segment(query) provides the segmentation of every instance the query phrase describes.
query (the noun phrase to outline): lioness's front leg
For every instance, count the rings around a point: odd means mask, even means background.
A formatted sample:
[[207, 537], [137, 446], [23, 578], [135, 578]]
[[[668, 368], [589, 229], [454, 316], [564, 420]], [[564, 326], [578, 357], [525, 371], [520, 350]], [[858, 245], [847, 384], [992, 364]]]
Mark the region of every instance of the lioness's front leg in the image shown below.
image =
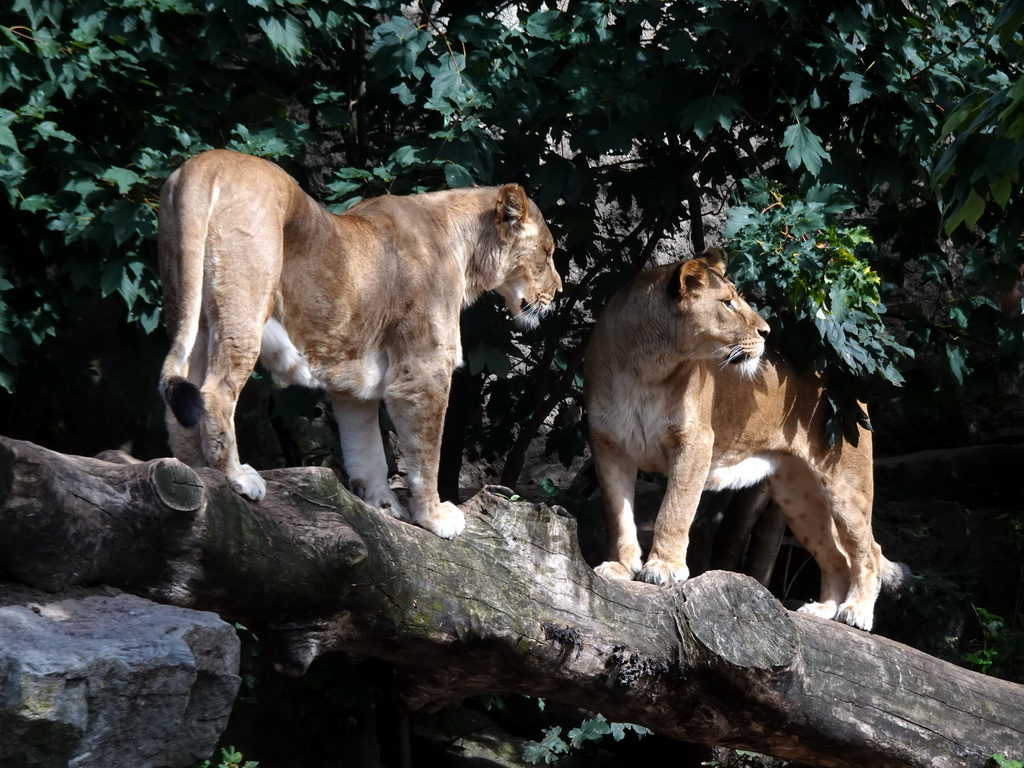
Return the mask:
[[633, 580], [642, 568], [641, 551], [638, 539], [633, 507], [638, 466], [627, 451], [613, 439], [607, 439], [600, 435], [592, 427], [591, 442], [594, 464], [602, 494], [608, 537], [608, 559], [595, 568], [596, 573], [605, 578], [621, 580]]
[[713, 436], [701, 434], [684, 440], [680, 438], [678, 448], [674, 451], [669, 468], [666, 492], [656, 520], [653, 544], [647, 561], [638, 576], [639, 580], [655, 584], [665, 584], [684, 581], [690, 576], [686, 561], [690, 530], [711, 465]]
[[451, 371], [434, 370], [431, 374], [415, 376], [391, 386], [386, 397], [388, 411], [395, 426], [406, 459], [409, 494], [408, 509], [411, 521], [445, 539], [452, 539], [461, 534], [465, 526], [465, 516], [457, 506], [449, 502], [441, 502], [437, 491], [437, 480], [440, 457], [440, 445], [450, 385]]

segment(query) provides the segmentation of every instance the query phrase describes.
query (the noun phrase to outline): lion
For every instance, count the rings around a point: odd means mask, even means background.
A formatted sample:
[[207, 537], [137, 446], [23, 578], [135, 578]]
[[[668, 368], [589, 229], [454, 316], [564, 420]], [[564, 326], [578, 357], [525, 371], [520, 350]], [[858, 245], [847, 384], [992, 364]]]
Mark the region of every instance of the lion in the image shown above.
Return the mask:
[[[239, 394], [258, 361], [284, 383], [325, 390], [339, 425], [341, 451], [352, 491], [369, 504], [448, 539], [460, 535], [466, 520], [456, 505], [438, 500], [437, 479], [441, 433], [453, 369], [461, 364], [460, 310], [491, 289], [502, 296], [512, 316], [524, 326], [536, 326], [562, 287], [553, 259], [554, 240], [538, 208], [517, 184], [368, 199], [340, 215], [330, 213], [309, 197], [285, 171], [267, 160], [227, 150], [209, 150], [186, 161], [164, 184], [159, 212], [158, 245], [165, 317], [171, 341], [158, 386], [167, 404], [167, 426], [173, 455], [189, 464], [220, 469], [235, 492], [257, 502], [264, 497], [266, 483], [252, 467], [239, 461], [233, 418]], [[408, 510], [389, 486], [377, 411], [384, 400], [407, 459]]]
[[[821, 599], [799, 609], [870, 631], [880, 584], [899, 586], [904, 567], [884, 559], [871, 531], [873, 477], [871, 432], [861, 429], [857, 446], [841, 442], [829, 447], [825, 431], [826, 407], [822, 378], [814, 372], [799, 373], [777, 356], [764, 354], [769, 325], [751, 308], [724, 276], [724, 253], [711, 248], [695, 259], [646, 270], [613, 297], [593, 329], [584, 366], [584, 398], [589, 421], [589, 441], [605, 508], [610, 543], [608, 560], [595, 569], [602, 577], [665, 584], [688, 579], [686, 560], [690, 527], [703, 490], [741, 489], [766, 478], [792, 532], [813, 556], [821, 570]], [[637, 469], [666, 474], [667, 489], [655, 523], [653, 545], [644, 563], [632, 511]]]

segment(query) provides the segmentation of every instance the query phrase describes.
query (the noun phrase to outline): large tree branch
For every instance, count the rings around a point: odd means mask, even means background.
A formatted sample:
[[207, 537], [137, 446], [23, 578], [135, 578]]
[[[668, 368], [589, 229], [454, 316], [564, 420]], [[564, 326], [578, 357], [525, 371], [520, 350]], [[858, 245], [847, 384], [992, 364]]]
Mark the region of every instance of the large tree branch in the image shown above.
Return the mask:
[[[320, 654], [346, 650], [389, 660], [401, 673], [404, 695], [411, 707], [434, 707], [476, 692], [513, 691], [565, 701], [619, 720], [640, 723], [680, 740], [749, 748], [819, 766], [983, 766], [989, 754], [1018, 752], [1024, 740], [1024, 687], [969, 672], [875, 635], [786, 610], [753, 579], [716, 570], [674, 588], [603, 581], [586, 565], [578, 550], [574, 520], [542, 505], [511, 501], [487, 489], [466, 503], [467, 531], [458, 541], [446, 541], [370, 509], [344, 491], [327, 469], [298, 469], [267, 472], [267, 499], [254, 505], [232, 493], [214, 471], [193, 472], [170, 459], [134, 465], [63, 456], [32, 445], [0, 438], [0, 567], [14, 580], [49, 588], [99, 580], [173, 604], [212, 608], [259, 628], [276, 643], [279, 670], [298, 675]], [[66, 547], [68, 531], [82, 545]]]

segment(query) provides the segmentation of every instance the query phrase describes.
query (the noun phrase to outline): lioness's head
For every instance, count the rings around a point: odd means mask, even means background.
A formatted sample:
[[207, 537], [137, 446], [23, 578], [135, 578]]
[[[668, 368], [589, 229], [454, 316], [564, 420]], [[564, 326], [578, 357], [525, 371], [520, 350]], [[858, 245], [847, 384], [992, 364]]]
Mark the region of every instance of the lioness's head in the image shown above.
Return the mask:
[[494, 288], [503, 297], [510, 312], [515, 320], [524, 326], [533, 327], [539, 323], [540, 318], [550, 310], [555, 296], [562, 289], [562, 282], [553, 262], [554, 240], [538, 208], [526, 195], [518, 184], [507, 184], [499, 189], [495, 211], [495, 223], [502, 250], [506, 252], [509, 269], [505, 272], [503, 281]]
[[696, 258], [681, 263], [670, 273], [666, 289], [674, 311], [684, 322], [680, 331], [695, 358], [721, 359], [723, 365], [737, 365], [744, 376], [751, 377], [756, 373], [765, 348], [765, 339], [769, 331], [769, 326], [738, 293], [733, 283], [724, 277], [725, 259], [722, 250], [710, 248]]

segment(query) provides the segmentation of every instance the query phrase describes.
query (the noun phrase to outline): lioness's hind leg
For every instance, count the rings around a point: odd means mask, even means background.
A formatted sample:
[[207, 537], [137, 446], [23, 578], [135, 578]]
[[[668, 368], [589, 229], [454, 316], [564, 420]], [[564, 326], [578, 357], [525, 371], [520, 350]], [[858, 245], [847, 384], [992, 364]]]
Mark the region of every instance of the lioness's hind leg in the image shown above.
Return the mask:
[[849, 589], [838, 608], [836, 619], [855, 627], [870, 631], [873, 625], [874, 607], [880, 591], [882, 559], [881, 548], [874, 539], [871, 527], [871, 512], [872, 498], [870, 480], [859, 476], [841, 476], [837, 474], [832, 483], [831, 494], [833, 501], [832, 515], [839, 542], [849, 558]]
[[195, 428], [188, 428], [181, 425], [168, 406], [165, 416], [165, 422], [168, 434], [168, 440], [172, 455], [179, 460], [192, 467], [197, 468], [206, 466], [206, 461], [203, 455], [199, 430]]
[[776, 472], [768, 479], [773, 498], [783, 511], [786, 521], [794, 535], [813, 557], [822, 573], [819, 601], [807, 603], [798, 610], [802, 612], [831, 619], [836, 617], [840, 603], [845, 599], [849, 585], [849, 566], [845, 555], [838, 546], [831, 513], [831, 506], [821, 483], [807, 464], [793, 456], [779, 459]]
[[[235, 386], [225, 381], [220, 387], [211, 387], [202, 389], [206, 407], [206, 411], [200, 423], [201, 440], [208, 465], [223, 472], [232, 488], [241, 495], [258, 502], [264, 497], [266, 489], [265, 482], [255, 469], [248, 464], [242, 464], [239, 457], [234, 425], [234, 414], [241, 385]], [[251, 372], [251, 368], [245, 372], [245, 379]]]
[[[269, 313], [269, 305], [263, 313], [249, 302], [229, 302], [221, 301], [215, 310], [223, 320], [213, 324], [208, 352], [209, 363], [201, 390], [205, 409], [199, 425], [203, 452], [209, 466], [224, 473], [230, 486], [241, 495], [258, 502], [265, 496], [266, 484], [256, 470], [240, 461], [234, 422], [235, 411], [240, 394], [255, 366], [260, 351], [260, 337], [265, 315]], [[237, 320], [229, 328], [225, 326], [228, 318]], [[255, 316], [258, 320], [250, 323], [243, 320]]]
[[[202, 448], [200, 430], [196, 427], [186, 427], [181, 424], [169, 403], [165, 403], [165, 421], [167, 429], [169, 446], [174, 457], [194, 468], [208, 466]], [[205, 333], [201, 333], [197, 338], [188, 363], [187, 380], [198, 388], [202, 382], [202, 373], [206, 368]]]
[[407, 519], [408, 515], [389, 486], [386, 457], [384, 452], [379, 423], [379, 400], [362, 400], [331, 392], [329, 396], [338, 425], [340, 446], [351, 491], [368, 504], [401, 519]]

